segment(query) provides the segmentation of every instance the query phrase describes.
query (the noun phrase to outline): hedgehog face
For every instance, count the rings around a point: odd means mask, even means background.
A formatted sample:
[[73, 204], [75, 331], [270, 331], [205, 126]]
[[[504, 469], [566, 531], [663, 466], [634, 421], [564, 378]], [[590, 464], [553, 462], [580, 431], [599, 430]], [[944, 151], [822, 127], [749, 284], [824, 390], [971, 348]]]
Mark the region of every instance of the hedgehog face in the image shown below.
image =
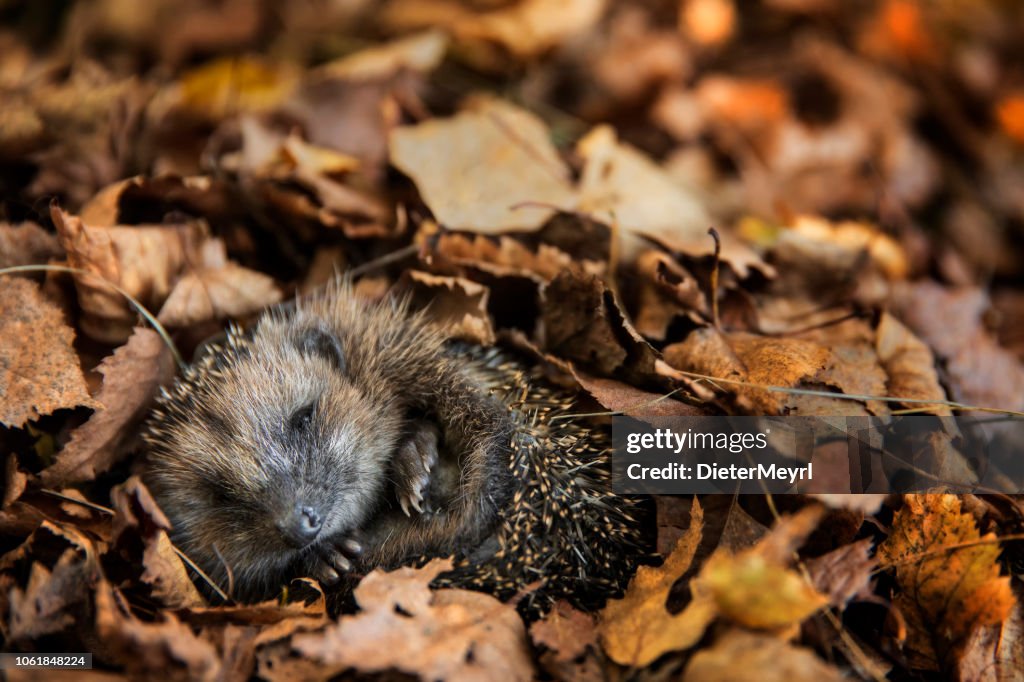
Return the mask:
[[381, 387], [363, 383], [341, 340], [321, 323], [287, 325], [266, 317], [249, 340], [230, 337], [227, 349], [218, 349], [214, 360], [197, 363], [160, 402], [147, 435], [151, 453], [145, 479], [173, 525], [172, 536], [178, 546], [222, 586], [232, 586], [235, 598], [248, 599], [268, 594], [287, 579], [301, 574], [321, 546], [339, 541], [366, 521], [382, 496], [387, 465], [405, 426], [401, 410]]

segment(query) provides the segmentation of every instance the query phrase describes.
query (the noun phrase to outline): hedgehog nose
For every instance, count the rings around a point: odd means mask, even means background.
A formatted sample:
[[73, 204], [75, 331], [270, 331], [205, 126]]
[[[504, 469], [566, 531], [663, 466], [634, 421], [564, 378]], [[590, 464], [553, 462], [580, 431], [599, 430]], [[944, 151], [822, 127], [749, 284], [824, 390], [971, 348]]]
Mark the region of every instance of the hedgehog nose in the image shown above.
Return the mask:
[[316, 509], [310, 506], [299, 504], [293, 508], [292, 513], [277, 522], [277, 527], [287, 542], [295, 548], [302, 548], [308, 545], [316, 539], [322, 527], [322, 517]]

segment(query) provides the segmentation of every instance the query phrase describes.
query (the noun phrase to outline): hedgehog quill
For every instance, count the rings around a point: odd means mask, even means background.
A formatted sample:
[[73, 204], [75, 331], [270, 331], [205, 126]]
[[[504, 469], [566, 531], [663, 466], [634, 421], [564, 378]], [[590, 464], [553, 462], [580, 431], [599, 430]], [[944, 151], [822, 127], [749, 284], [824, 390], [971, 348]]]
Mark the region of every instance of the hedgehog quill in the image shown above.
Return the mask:
[[174, 542], [220, 586], [231, 585], [232, 597], [241, 602], [269, 598], [292, 578], [310, 576], [330, 586], [348, 572], [413, 563], [432, 556], [455, 556], [455, 568], [438, 582], [510, 596], [530, 585], [541, 585], [528, 599], [531, 609], [562, 595], [578, 603], [601, 599], [620, 587], [644, 552], [635, 503], [610, 493], [608, 436], [570, 416], [572, 397], [549, 386], [538, 373], [500, 350], [447, 342], [442, 333], [400, 299], [373, 305], [359, 300], [343, 282], [290, 310], [267, 312], [249, 333], [232, 327], [224, 343], [211, 348], [162, 394], [147, 424], [144, 479], [172, 523]]

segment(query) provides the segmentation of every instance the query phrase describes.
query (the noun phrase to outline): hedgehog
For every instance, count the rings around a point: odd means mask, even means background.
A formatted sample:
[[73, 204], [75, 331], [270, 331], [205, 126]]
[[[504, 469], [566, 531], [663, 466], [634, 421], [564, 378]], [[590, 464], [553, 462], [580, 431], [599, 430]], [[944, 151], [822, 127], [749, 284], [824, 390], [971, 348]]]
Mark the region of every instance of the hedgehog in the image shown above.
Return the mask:
[[504, 598], [523, 592], [525, 609], [538, 609], [562, 596], [581, 606], [601, 601], [618, 590], [647, 551], [641, 523], [642, 505], [611, 493], [608, 430], [573, 415], [574, 396], [549, 384], [538, 367], [529, 365], [507, 350], [452, 341], [401, 296], [370, 304], [354, 295], [350, 284], [342, 280], [313, 298], [265, 313], [249, 332], [232, 326], [222, 343], [212, 344], [160, 397], [145, 426], [143, 478], [172, 524], [172, 540], [212, 580], [240, 602], [270, 598], [293, 578], [309, 576], [329, 586], [371, 570], [420, 563], [432, 557], [453, 557], [453, 568], [436, 583], [486, 591]]

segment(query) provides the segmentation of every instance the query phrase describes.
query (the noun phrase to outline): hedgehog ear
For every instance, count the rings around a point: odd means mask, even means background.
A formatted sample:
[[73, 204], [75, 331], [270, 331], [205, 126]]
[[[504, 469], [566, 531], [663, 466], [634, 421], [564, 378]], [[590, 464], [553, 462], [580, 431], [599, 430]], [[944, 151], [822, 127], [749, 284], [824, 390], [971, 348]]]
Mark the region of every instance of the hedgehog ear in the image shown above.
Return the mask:
[[307, 329], [299, 333], [296, 343], [297, 348], [305, 355], [317, 355], [329, 361], [339, 370], [345, 370], [345, 358], [340, 339], [330, 330], [321, 324]]

